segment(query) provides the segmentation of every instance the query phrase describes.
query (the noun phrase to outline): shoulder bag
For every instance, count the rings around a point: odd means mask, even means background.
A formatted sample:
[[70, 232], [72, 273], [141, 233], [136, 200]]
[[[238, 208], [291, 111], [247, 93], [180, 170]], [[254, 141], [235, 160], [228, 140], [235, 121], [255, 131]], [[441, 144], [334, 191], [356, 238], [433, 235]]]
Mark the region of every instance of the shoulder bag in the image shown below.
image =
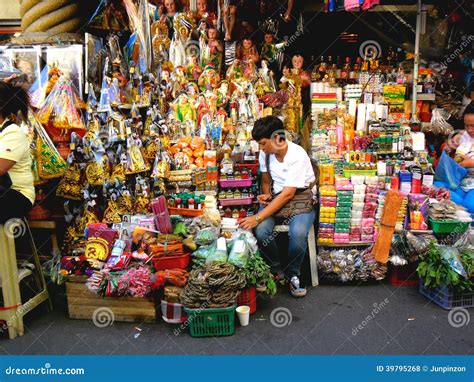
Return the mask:
[[[312, 193], [312, 189], [316, 183], [316, 179], [309, 187], [301, 189], [297, 189], [292, 199], [279, 210], [271, 216], [280, 219], [287, 219], [299, 214], [305, 213], [309, 213], [313, 210], [315, 203]], [[271, 175], [270, 166], [270, 155], [265, 154], [265, 159], [267, 172], [270, 177], [270, 185], [273, 199], [279, 194], [273, 195], [273, 180]]]

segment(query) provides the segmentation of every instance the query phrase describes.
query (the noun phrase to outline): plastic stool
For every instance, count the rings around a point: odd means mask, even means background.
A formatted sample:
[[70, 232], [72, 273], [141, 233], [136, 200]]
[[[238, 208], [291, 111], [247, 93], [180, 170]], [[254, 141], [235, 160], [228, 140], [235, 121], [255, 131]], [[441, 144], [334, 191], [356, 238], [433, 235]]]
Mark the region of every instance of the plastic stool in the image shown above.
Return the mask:
[[[310, 265], [310, 269], [312, 286], [314, 287], [319, 285], [319, 282], [317, 266], [317, 258], [316, 241], [315, 234], [314, 225], [311, 225], [308, 235], [308, 245]], [[274, 232], [289, 232], [289, 225], [274, 225]]]
[[[0, 263], [1, 287], [5, 306], [0, 309], [0, 320], [5, 320], [7, 325], [10, 339], [14, 339], [17, 336], [22, 336], [24, 333], [23, 316], [48, 299], [50, 309], [52, 310], [52, 304], [49, 296], [34, 240], [26, 219], [16, 219], [7, 221], [8, 226], [0, 225]], [[38, 272], [38, 277], [40, 291], [26, 302], [22, 305], [19, 283], [31, 270], [18, 270], [16, 257], [15, 240], [12, 232], [19, 232], [28, 235], [35, 267], [35, 272]]]

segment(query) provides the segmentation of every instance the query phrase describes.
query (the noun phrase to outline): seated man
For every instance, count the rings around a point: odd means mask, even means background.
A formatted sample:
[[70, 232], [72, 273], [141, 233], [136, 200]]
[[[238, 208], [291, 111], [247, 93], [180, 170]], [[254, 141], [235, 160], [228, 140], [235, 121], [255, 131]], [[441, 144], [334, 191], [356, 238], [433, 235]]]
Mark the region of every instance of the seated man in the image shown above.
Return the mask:
[[[447, 145], [447, 151], [455, 151], [454, 156], [455, 160], [463, 167], [465, 167], [468, 171], [467, 175], [462, 180], [459, 186], [455, 189], [451, 191], [451, 200], [463, 206], [472, 214], [474, 214], [474, 107], [470, 104], [466, 109], [463, 116], [464, 121], [465, 131], [457, 135], [450, 140]], [[449, 185], [440, 181], [436, 181], [435, 186], [442, 187], [449, 189]]]
[[[276, 278], [282, 280], [286, 276], [289, 281], [290, 291], [294, 297], [302, 297], [306, 295], [306, 290], [299, 280], [300, 270], [307, 248], [307, 241], [309, 230], [315, 219], [315, 212], [310, 203], [310, 212], [302, 212], [278, 222], [274, 215], [293, 199], [296, 193], [311, 188], [315, 183], [315, 176], [310, 159], [306, 152], [302, 147], [286, 140], [283, 123], [278, 117], [269, 116], [257, 120], [252, 131], [253, 138], [260, 144], [260, 155], [259, 159], [262, 176], [261, 185], [263, 193], [257, 197], [261, 207], [258, 214], [241, 220], [239, 225], [245, 229], [255, 229], [255, 234], [258, 240], [264, 256]], [[279, 251], [273, 229], [276, 223], [283, 223], [289, 225], [289, 263], [284, 271], [280, 265]]]

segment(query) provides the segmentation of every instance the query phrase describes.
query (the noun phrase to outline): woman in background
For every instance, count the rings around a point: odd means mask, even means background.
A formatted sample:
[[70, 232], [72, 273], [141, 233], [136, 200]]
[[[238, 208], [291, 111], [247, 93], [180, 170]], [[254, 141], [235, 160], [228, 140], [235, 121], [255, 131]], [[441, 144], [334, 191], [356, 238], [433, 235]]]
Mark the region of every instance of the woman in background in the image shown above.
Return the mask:
[[4, 224], [8, 219], [25, 217], [32, 207], [35, 199], [35, 191], [33, 183], [33, 175], [31, 169], [32, 164], [31, 160], [29, 142], [27, 135], [15, 122], [20, 118], [26, 118], [29, 106], [29, 97], [27, 91], [20, 87], [13, 86], [4, 81], [0, 81], [0, 224]]

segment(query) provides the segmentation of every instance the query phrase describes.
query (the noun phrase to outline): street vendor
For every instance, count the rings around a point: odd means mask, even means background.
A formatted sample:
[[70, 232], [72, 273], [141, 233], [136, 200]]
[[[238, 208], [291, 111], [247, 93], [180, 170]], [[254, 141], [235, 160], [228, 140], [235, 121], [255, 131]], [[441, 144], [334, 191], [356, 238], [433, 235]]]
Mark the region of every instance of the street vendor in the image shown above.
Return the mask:
[[31, 159], [29, 141], [25, 132], [17, 125], [16, 120], [20, 116], [25, 119], [28, 113], [29, 97], [27, 91], [22, 88], [16, 87], [2, 81], [0, 83], [0, 224], [3, 224], [10, 219], [15, 218], [22, 218], [29, 212], [33, 205], [35, 197], [35, 190], [33, 184], [33, 175], [31, 169]]
[[[262, 175], [261, 194], [257, 197], [260, 207], [258, 214], [240, 220], [240, 227], [247, 229], [254, 229], [264, 256], [269, 264], [276, 280], [281, 281], [286, 278], [289, 282], [290, 293], [295, 297], [302, 297], [306, 295], [306, 289], [300, 281], [300, 270], [307, 248], [308, 233], [315, 218], [315, 212], [313, 206], [313, 199], [315, 195], [315, 176], [310, 159], [306, 152], [301, 146], [286, 140], [283, 122], [275, 116], [267, 116], [256, 121], [252, 133], [253, 139], [258, 142], [261, 150], [259, 160]], [[273, 230], [276, 223], [289, 225], [289, 262], [287, 267], [283, 270], [279, 258], [280, 253]], [[305, 208], [295, 207], [287, 217], [280, 216], [282, 211], [298, 198], [299, 200], [304, 192], [309, 196], [307, 205], [303, 202], [300, 206]]]
[[[451, 191], [451, 198], [454, 202], [463, 206], [472, 214], [474, 211], [474, 108], [471, 103], [466, 109], [463, 115], [464, 125], [465, 129], [462, 133], [455, 136], [449, 141], [446, 147], [447, 152], [454, 151], [454, 158], [460, 165], [468, 170], [468, 172], [461, 181], [460, 185], [456, 189]], [[438, 181], [435, 184], [440, 187], [448, 188], [450, 187], [442, 182]]]

